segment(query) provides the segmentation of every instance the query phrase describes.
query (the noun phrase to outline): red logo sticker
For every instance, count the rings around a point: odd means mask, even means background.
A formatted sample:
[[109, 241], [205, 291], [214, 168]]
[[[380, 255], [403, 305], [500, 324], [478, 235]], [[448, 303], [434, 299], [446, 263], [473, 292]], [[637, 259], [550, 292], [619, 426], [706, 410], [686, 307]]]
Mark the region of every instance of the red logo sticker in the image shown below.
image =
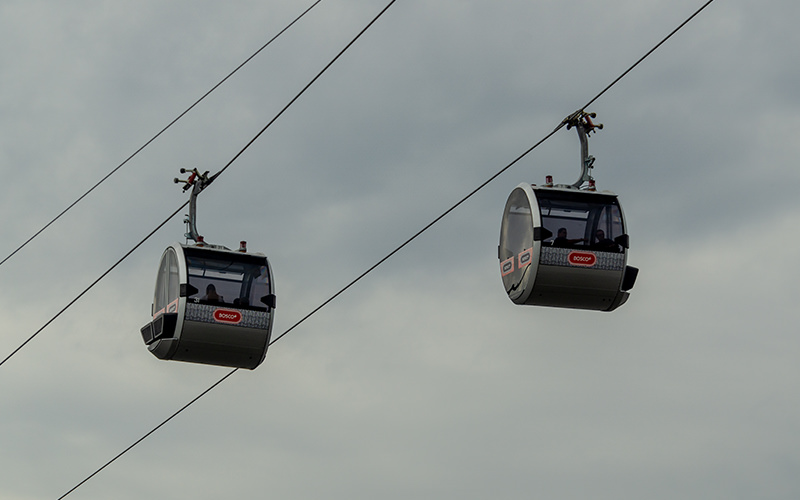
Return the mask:
[[514, 259], [513, 257], [501, 262], [501, 276], [505, 276], [509, 274], [514, 271]]
[[179, 299], [175, 299], [174, 301], [167, 305], [167, 309], [166, 307], [168, 313], [176, 313], [178, 309], [179, 301]]
[[237, 324], [242, 321], [242, 314], [238, 311], [234, 310], [222, 309], [216, 309], [213, 314], [214, 319], [219, 322]]
[[518, 258], [519, 262], [519, 268], [521, 269], [522, 268], [531, 262], [532, 256], [532, 249], [528, 249], [519, 254]]
[[597, 262], [597, 258], [595, 254], [590, 252], [574, 251], [569, 253], [568, 257], [568, 261], [571, 265], [580, 266], [590, 267], [594, 266]]

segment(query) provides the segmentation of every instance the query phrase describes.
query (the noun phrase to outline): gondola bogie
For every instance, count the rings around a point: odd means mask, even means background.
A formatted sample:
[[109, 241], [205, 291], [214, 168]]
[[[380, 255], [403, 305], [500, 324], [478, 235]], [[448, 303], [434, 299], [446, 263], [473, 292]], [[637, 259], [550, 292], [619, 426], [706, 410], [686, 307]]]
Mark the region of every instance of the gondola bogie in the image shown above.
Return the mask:
[[625, 229], [624, 215], [616, 194], [609, 192], [598, 192], [579, 190], [571, 186], [543, 187], [522, 183], [513, 190], [506, 204], [501, 229], [499, 253], [502, 280], [508, 296], [515, 304], [520, 304], [611, 311], [623, 304], [627, 299], [637, 273], [636, 269], [626, 265], [629, 239]]
[[237, 252], [223, 246], [207, 244], [196, 230], [196, 202], [198, 194], [216, 178], [193, 169], [188, 180], [175, 179], [176, 183], [185, 182], [184, 190], [192, 188], [186, 238], [196, 241], [194, 245], [174, 243], [161, 254], [151, 314], [153, 319], [141, 329], [142, 337], [150, 352], [160, 359], [181, 361], [253, 369], [263, 362], [269, 345], [276, 303], [272, 271], [268, 259], [263, 253], [247, 253], [246, 242], [242, 241]]
[[140, 330], [144, 341], [151, 353], [160, 359], [192, 362], [253, 369], [265, 359], [271, 334], [275, 304], [275, 297], [271, 267], [264, 254], [234, 252], [229, 250], [176, 243], [167, 248], [163, 254], [159, 268], [153, 305], [153, 320]]
[[572, 185], [553, 183], [552, 176], [547, 176], [544, 186], [527, 183], [520, 184], [512, 192], [507, 200], [503, 215], [498, 253], [503, 284], [510, 299], [519, 304], [611, 311], [625, 303], [637, 277], [638, 269], [627, 265], [629, 242], [623, 210], [615, 193], [608, 191], [597, 192], [591, 173], [595, 159], [588, 154], [588, 134], [603, 125], [591, 123], [594, 114], [578, 111], [563, 121], [567, 128], [576, 127], [581, 147], [581, 177]]

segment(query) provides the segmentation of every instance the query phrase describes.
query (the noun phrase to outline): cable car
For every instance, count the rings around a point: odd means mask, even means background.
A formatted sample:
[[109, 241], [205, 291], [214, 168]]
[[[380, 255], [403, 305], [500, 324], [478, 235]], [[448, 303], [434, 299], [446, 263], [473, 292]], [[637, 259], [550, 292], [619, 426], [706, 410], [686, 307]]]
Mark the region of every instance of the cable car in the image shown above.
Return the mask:
[[195, 170], [186, 184], [194, 187], [191, 198], [188, 239], [196, 240], [194, 245], [174, 243], [164, 251], [159, 265], [151, 314], [153, 319], [141, 329], [143, 340], [150, 352], [160, 359], [253, 369], [264, 361], [269, 345], [276, 303], [272, 272], [268, 259], [263, 253], [247, 253], [246, 243], [242, 241], [237, 252], [222, 246], [207, 244], [197, 232], [195, 224], [195, 202], [197, 194], [213, 180]]
[[623, 211], [616, 194], [609, 191], [598, 192], [589, 171], [593, 168], [594, 158], [588, 155], [588, 133], [603, 126], [593, 124], [591, 119], [595, 116], [581, 111], [564, 120], [569, 127], [576, 126], [581, 143], [581, 153], [583, 166], [581, 178], [573, 185], [553, 184], [552, 176], [547, 176], [544, 186], [525, 183], [519, 185], [511, 192], [504, 209], [498, 252], [502, 281], [509, 298], [516, 304], [607, 311], [613, 311], [626, 302], [638, 274], [638, 269], [627, 265], [629, 242]]

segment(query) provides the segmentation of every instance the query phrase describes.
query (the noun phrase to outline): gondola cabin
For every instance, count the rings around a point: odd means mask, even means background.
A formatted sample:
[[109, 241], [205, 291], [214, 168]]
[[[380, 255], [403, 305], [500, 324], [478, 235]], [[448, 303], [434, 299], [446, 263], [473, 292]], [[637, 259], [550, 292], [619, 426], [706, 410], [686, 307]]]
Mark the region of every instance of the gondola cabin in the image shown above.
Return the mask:
[[272, 271], [265, 255], [257, 253], [247, 253], [243, 241], [241, 251], [234, 251], [218, 246], [172, 244], [164, 251], [159, 266], [152, 309], [152, 321], [140, 329], [143, 339], [151, 353], [160, 359], [253, 369], [265, 359], [270, 339], [275, 305]]
[[616, 194], [606, 191], [602, 192], [580, 189], [570, 185], [540, 186], [522, 183], [513, 190], [506, 203], [501, 228], [499, 256], [502, 281], [509, 298], [516, 304], [608, 311], [612, 311], [624, 304], [635, 281], [638, 270], [626, 265], [629, 243], [623, 212]]

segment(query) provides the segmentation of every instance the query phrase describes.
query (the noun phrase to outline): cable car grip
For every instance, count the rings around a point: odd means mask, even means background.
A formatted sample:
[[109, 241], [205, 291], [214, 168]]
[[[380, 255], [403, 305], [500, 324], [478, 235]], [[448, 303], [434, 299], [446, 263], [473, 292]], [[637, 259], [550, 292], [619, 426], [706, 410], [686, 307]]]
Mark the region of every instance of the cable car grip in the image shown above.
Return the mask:
[[198, 232], [196, 226], [196, 201], [197, 197], [207, 186], [211, 184], [218, 174], [208, 177], [209, 171], [205, 171], [202, 175], [196, 168], [189, 170], [181, 168], [179, 173], [185, 173], [189, 172], [192, 174], [185, 180], [174, 178], [174, 183], [184, 183], [183, 190], [184, 192], [191, 188], [189, 214], [184, 221], [188, 226], [188, 232], [184, 234], [187, 239], [191, 239], [198, 243], [203, 243], [203, 238]]
[[581, 148], [581, 176], [572, 186], [579, 189], [587, 182], [592, 186], [594, 180], [590, 173], [594, 165], [595, 158], [588, 153], [588, 137], [591, 132], [596, 132], [598, 129], [603, 130], [603, 124], [596, 124], [591, 120], [596, 117], [596, 113], [589, 113], [582, 110], [578, 110], [563, 120], [561, 124], [566, 124], [568, 130], [575, 127], [578, 134]]

